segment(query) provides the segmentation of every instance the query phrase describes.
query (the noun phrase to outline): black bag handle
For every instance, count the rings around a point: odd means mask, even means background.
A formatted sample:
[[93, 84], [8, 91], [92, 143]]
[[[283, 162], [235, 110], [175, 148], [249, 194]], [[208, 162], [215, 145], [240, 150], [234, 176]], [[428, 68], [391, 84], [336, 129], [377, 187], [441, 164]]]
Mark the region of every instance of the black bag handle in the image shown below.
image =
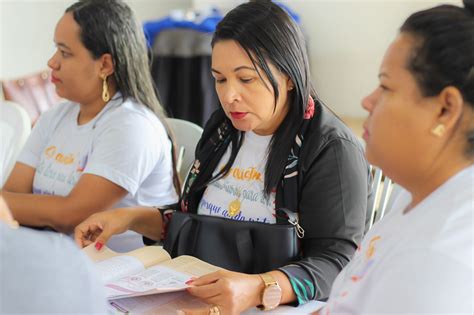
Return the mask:
[[241, 267], [245, 270], [252, 270], [252, 254], [254, 251], [254, 247], [252, 238], [251, 233], [249, 229], [244, 230], [240, 231], [236, 234], [235, 240]]
[[179, 222], [175, 219], [178, 214], [178, 211], [175, 211], [172, 216], [168, 229], [165, 241], [164, 240], [163, 248], [173, 257], [177, 256], [177, 251], [180, 238], [181, 232], [185, 226], [189, 224], [193, 221], [190, 216], [182, 215], [181, 214]]

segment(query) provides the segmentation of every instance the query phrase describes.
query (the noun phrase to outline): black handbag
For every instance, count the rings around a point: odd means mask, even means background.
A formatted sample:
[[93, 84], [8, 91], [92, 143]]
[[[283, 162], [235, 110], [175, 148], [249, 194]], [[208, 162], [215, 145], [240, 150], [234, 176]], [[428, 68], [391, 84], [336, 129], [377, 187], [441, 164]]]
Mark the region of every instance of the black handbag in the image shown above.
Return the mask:
[[266, 272], [278, 268], [298, 259], [300, 254], [298, 239], [304, 237], [304, 230], [299, 226], [296, 214], [285, 209], [277, 209], [277, 215], [281, 214], [288, 218], [288, 224], [269, 224], [257, 222], [239, 221], [220, 217], [194, 214], [178, 211], [174, 212], [168, 227], [167, 235], [163, 246], [173, 258], [182, 255], [191, 255], [214, 265], [230, 270], [252, 274]]

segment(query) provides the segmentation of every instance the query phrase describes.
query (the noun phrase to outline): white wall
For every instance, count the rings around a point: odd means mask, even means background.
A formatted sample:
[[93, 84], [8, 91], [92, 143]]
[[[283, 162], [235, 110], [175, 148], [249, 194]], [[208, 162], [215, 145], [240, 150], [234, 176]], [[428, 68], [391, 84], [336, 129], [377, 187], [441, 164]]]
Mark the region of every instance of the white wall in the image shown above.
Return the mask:
[[[77, 1], [71, 0], [0, 0], [0, 79], [11, 79], [39, 71], [47, 68], [46, 62], [54, 50], [53, 37], [55, 26], [67, 7]], [[191, 0], [128, 0], [127, 2], [141, 21], [151, 20], [165, 16], [173, 9], [188, 9], [191, 5]]]
[[[312, 63], [312, 71], [316, 88], [324, 101], [341, 115], [362, 117], [366, 114], [360, 107], [360, 99], [376, 86], [378, 67], [387, 46], [396, 35], [397, 30], [405, 18], [412, 12], [438, 4], [447, 2], [461, 4], [460, 0], [287, 0], [282, 0], [301, 16], [303, 28], [309, 39], [310, 56]], [[54, 48], [52, 39], [55, 25], [66, 7], [74, 1], [70, 0], [0, 0], [0, 79], [14, 78], [46, 68], [46, 62]], [[142, 21], [167, 15], [171, 9], [200, 8], [214, 4], [225, 11], [244, 1], [240, 0], [129, 0], [128, 2]]]
[[[442, 3], [448, 3], [461, 4], [460, 0], [340, 0], [281, 0], [294, 11], [299, 14], [302, 20], [302, 26], [309, 39], [310, 57], [312, 64], [312, 73], [316, 89], [323, 100], [339, 114], [346, 116], [362, 117], [366, 115], [360, 106], [360, 99], [367, 94], [377, 85], [377, 77], [379, 64], [388, 45], [395, 36], [403, 21], [413, 12]], [[240, 0], [193, 0], [193, 7], [198, 8], [209, 5], [214, 5], [225, 11], [240, 3], [245, 2]]]

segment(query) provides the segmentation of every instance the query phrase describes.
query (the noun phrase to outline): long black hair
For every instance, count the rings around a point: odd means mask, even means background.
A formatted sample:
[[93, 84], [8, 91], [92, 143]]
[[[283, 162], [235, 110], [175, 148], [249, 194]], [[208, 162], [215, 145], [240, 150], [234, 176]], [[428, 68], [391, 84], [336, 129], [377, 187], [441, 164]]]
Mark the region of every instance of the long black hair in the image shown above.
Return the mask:
[[[464, 0], [464, 8], [452, 5], [443, 5], [414, 13], [401, 25], [400, 32], [412, 35], [415, 39], [415, 45], [407, 63], [407, 67], [414, 77], [423, 95], [428, 97], [438, 95], [445, 87], [452, 86], [459, 90], [466, 104], [474, 110], [474, 0]], [[469, 130], [467, 136], [468, 147], [467, 156], [474, 157], [474, 130]]]
[[[141, 24], [137, 20], [129, 6], [120, 0], [81, 0], [68, 7], [65, 12], [72, 13], [74, 19], [81, 29], [80, 34], [81, 41], [93, 58], [98, 59], [104, 54], [111, 54], [114, 66], [114, 71], [113, 75], [118, 89], [124, 99], [131, 98], [146, 106], [154, 112], [164, 126], [172, 142], [173, 142], [170, 129], [166, 123], [163, 109], [159, 102], [155, 87], [151, 76], [147, 45]], [[175, 188], [178, 193], [180, 184], [176, 169], [176, 156], [173, 148], [172, 152], [173, 168], [173, 181]]]
[[[267, 77], [271, 85], [275, 99], [275, 108], [280, 94], [288, 91], [279, 91], [277, 82], [269, 67], [270, 63], [290, 78], [294, 85], [294, 89], [288, 94], [288, 113], [274, 134], [270, 143], [266, 167], [264, 184], [266, 197], [278, 185], [290, 151], [300, 126], [303, 121], [305, 109], [310, 97], [316, 98], [310, 77], [309, 64], [304, 37], [299, 27], [291, 17], [281, 8], [276, 4], [269, 1], [254, 1], [240, 5], [229, 12], [218, 25], [212, 39], [212, 46], [222, 40], [234, 40], [245, 50], [261, 78]], [[225, 174], [230, 168], [243, 141], [233, 141], [238, 147], [233, 146], [229, 161], [219, 174]], [[234, 139], [236, 134], [240, 134], [242, 140], [242, 133], [234, 128]]]

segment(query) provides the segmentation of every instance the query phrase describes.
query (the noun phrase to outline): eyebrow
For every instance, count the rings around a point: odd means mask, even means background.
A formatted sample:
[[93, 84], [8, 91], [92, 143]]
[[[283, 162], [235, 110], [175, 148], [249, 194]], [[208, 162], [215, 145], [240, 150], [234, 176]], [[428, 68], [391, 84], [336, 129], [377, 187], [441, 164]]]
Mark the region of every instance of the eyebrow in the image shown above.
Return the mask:
[[70, 50], [72, 49], [65, 44], [60, 42], [55, 44], [57, 45], [56, 46], [68, 49], [69, 50]]
[[[242, 70], [247, 70], [256, 71], [255, 68], [247, 66], [240, 66], [236, 68], [232, 71], [236, 72]], [[222, 73], [217, 70], [213, 68], [211, 68], [211, 71], [216, 73], [220, 74]]]

